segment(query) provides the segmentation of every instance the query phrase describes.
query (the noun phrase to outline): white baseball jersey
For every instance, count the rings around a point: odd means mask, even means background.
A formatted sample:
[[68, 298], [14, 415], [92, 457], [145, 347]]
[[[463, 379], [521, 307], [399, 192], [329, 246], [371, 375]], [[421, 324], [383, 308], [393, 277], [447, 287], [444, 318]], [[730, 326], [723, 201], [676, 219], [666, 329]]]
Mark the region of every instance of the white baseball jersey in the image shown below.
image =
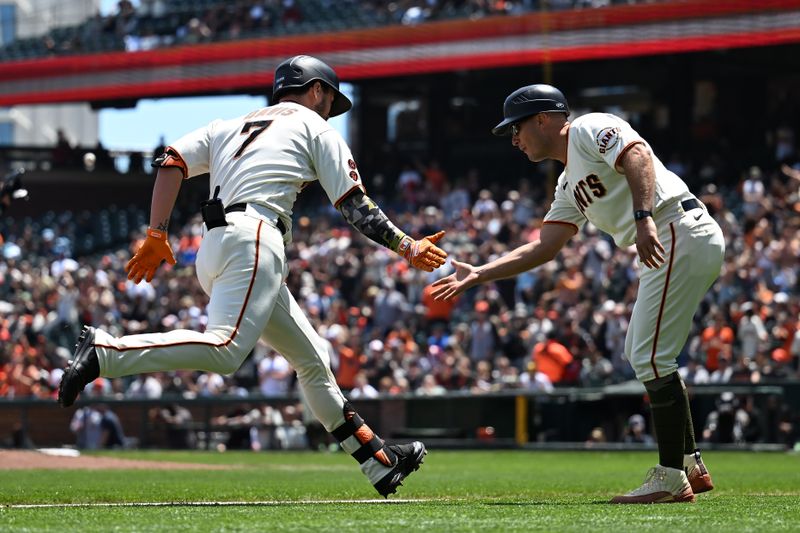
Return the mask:
[[[238, 368], [260, 339], [282, 354], [296, 370], [303, 393], [315, 415], [330, 432], [344, 422], [343, 407], [345, 400], [331, 372], [327, 347], [284, 283], [287, 268], [284, 241], [287, 237], [258, 210], [227, 213], [227, 226], [214, 228], [204, 234], [195, 263], [197, 277], [209, 300], [206, 310], [208, 317], [204, 331], [180, 330], [116, 337], [101, 329], [96, 330], [95, 345], [102, 374], [113, 377], [149, 372], [183, 369], [196, 369], [229, 375]], [[218, 120], [183, 137], [171, 145], [187, 165], [187, 178], [209, 172], [212, 195], [218, 185], [221, 199], [226, 206], [246, 202], [260, 205], [280, 216], [288, 228], [296, 196], [310, 181], [319, 180], [332, 202], [336, 203], [356, 187], [364, 189], [350, 151], [342, 137], [315, 112], [298, 104], [286, 102], [257, 110], [245, 116], [230, 120]]]
[[639, 134], [625, 121], [611, 114], [591, 113], [575, 119], [569, 127], [566, 166], [558, 181], [553, 204], [545, 219], [545, 223], [569, 224], [579, 229], [588, 220], [601, 230], [611, 235], [620, 247], [635, 244], [636, 232], [631, 191], [625, 175], [618, 171], [621, 156], [631, 147], [640, 143], [650, 151], [655, 171], [655, 183], [653, 212], [659, 239], [666, 251], [665, 264], [657, 269], [642, 269], [638, 292], [626, 337], [625, 352], [640, 381], [645, 382], [671, 374], [677, 370], [676, 356], [686, 341], [696, 309], [711, 284], [718, 276], [724, 255], [725, 244], [720, 228], [704, 209], [696, 208], [687, 213], [679, 204], [682, 200], [693, 198], [686, 185], [678, 176], [666, 169]]
[[312, 181], [319, 180], [334, 206], [355, 188], [364, 188], [352, 154], [344, 139], [317, 112], [292, 102], [282, 102], [276, 105], [256, 110], [244, 116], [228, 120], [218, 120], [183, 137], [171, 145], [182, 157], [188, 168], [188, 177], [210, 172], [210, 190], [221, 187], [219, 196], [225, 206], [241, 203], [254, 203], [268, 207], [280, 216], [289, 226], [293, 206], [300, 191]]
[[571, 122], [568, 132], [567, 162], [558, 180], [553, 203], [545, 218], [545, 223], [566, 223], [580, 229], [587, 220], [613, 237], [618, 246], [629, 246], [635, 242], [636, 234], [631, 191], [625, 175], [618, 171], [621, 156], [632, 146], [641, 143], [650, 151], [655, 169], [654, 218], [659, 223], [659, 210], [677, 201], [692, 197], [685, 183], [676, 175], [667, 169], [655, 155], [646, 141], [625, 121], [615, 115], [603, 113], [590, 113], [577, 118]]
[[[349, 149], [339, 134], [317, 113], [298, 104], [288, 102], [257, 110], [237, 119], [215, 122], [183, 137], [171, 146], [185, 162], [188, 178], [209, 171], [211, 192], [218, 186], [223, 204], [249, 203], [245, 210], [233, 210], [224, 217], [227, 224], [210, 228], [204, 235], [195, 262], [198, 281], [209, 298], [205, 331], [179, 329], [163, 332], [115, 337], [99, 328], [95, 332], [94, 343], [101, 375], [115, 377], [147, 372], [194, 369], [223, 374], [236, 372], [260, 339], [282, 355], [294, 367], [306, 404], [326, 429], [331, 432], [345, 424], [345, 399], [330, 368], [329, 343], [320, 336], [286, 286], [287, 262], [284, 243], [288, 235], [272, 217], [279, 215], [287, 227], [297, 195], [310, 181], [319, 180], [334, 205], [355, 188], [364, 188]], [[373, 485], [384, 479], [393, 467], [373, 457], [358, 462]], [[353, 456], [365, 445], [352, 434], [342, 441], [342, 447]]]

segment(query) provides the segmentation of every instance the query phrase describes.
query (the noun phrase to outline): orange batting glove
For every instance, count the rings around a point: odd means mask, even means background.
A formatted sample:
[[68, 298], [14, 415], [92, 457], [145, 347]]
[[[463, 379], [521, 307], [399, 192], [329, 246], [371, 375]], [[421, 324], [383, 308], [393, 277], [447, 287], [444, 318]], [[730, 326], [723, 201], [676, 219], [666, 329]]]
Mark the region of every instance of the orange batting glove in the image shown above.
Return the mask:
[[427, 236], [420, 240], [415, 240], [407, 236], [403, 238], [398, 249], [398, 253], [404, 257], [413, 267], [427, 272], [431, 272], [443, 265], [447, 257], [447, 253], [435, 245], [445, 234], [445, 231], [440, 231], [435, 234]]
[[172, 265], [177, 264], [167, 238], [167, 232], [148, 228], [146, 240], [127, 264], [125, 267], [129, 280], [133, 280], [137, 284], [144, 278], [148, 283], [153, 279], [155, 272], [163, 260]]

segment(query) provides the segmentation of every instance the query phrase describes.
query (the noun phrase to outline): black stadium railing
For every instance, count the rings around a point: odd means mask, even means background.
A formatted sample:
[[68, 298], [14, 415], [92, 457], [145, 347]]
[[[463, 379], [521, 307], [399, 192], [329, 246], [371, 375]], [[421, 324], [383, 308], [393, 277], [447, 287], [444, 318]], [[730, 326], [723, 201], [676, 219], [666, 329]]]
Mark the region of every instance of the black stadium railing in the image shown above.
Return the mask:
[[[632, 448], [621, 443], [626, 422], [633, 413], [648, 413], [646, 394], [639, 383], [600, 388], [560, 388], [550, 393], [513, 390], [477, 395], [466, 392], [453, 392], [440, 396], [397, 395], [352, 402], [374, 429], [389, 440], [421, 438], [431, 447], [468, 448], [526, 448], [605, 449]], [[165, 448], [164, 426], [154, 422], [153, 409], [176, 404], [183, 406], [192, 414], [192, 420], [180, 427], [195, 433], [199, 448], [213, 447], [212, 435], [230, 431], [233, 427], [220, 425], [217, 418], [234, 411], [267, 405], [277, 407], [297, 404], [300, 400], [294, 396], [269, 396], [186, 398], [178, 396], [151, 400], [107, 398], [94, 398], [77, 402], [76, 407], [103, 404], [117, 414], [126, 433], [135, 438], [141, 448]], [[0, 442], [8, 446], [24, 441], [40, 448], [75, 444], [75, 436], [70, 433], [69, 425], [76, 409], [62, 409], [55, 402], [36, 399], [0, 399]], [[783, 406], [795, 414], [800, 407], [800, 381], [779, 384], [759, 385], [734, 384], [693, 386], [690, 390], [696, 432], [700, 437], [707, 415], [715, 409], [722, 394], [729, 391], [742, 400], [751, 399], [756, 410], [766, 415], [772, 407]], [[782, 449], [791, 443], [772, 438], [766, 433], [757, 443], [713, 445], [719, 448], [738, 448]], [[606, 435], [606, 441], [590, 441], [590, 435], [598, 427]], [[269, 425], [262, 422], [252, 425], [263, 428]]]

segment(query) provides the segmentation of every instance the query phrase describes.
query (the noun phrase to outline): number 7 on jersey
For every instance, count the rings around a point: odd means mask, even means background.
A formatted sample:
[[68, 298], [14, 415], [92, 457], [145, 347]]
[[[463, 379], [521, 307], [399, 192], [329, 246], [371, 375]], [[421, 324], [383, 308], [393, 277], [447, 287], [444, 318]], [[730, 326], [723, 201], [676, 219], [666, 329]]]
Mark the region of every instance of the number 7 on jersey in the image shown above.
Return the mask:
[[243, 135], [249, 133], [249, 136], [248, 136], [234, 155], [234, 159], [240, 157], [246, 147], [254, 141], [258, 135], [259, 135], [269, 127], [273, 121], [271, 120], [265, 120], [261, 121], [253, 121], [245, 123], [240, 133]]

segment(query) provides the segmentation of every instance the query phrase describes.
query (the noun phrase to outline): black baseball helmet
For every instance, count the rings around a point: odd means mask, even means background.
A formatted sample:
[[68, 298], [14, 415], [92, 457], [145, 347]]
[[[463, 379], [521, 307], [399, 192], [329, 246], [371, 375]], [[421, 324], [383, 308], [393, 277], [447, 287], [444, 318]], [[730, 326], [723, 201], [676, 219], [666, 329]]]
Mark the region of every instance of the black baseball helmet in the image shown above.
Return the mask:
[[509, 134], [510, 126], [523, 118], [543, 112], [562, 112], [569, 115], [569, 109], [567, 101], [561, 91], [551, 85], [543, 84], [533, 84], [518, 89], [511, 93], [506, 99], [503, 107], [504, 119], [492, 129], [493, 135], [504, 136]]
[[304, 55], [298, 55], [284, 61], [276, 67], [273, 86], [273, 99], [276, 101], [290, 89], [302, 88], [315, 81], [320, 81], [335, 91], [335, 95], [331, 110], [330, 117], [341, 115], [351, 109], [352, 103], [346, 96], [339, 91], [339, 79], [334, 70], [328, 65], [315, 57]]

